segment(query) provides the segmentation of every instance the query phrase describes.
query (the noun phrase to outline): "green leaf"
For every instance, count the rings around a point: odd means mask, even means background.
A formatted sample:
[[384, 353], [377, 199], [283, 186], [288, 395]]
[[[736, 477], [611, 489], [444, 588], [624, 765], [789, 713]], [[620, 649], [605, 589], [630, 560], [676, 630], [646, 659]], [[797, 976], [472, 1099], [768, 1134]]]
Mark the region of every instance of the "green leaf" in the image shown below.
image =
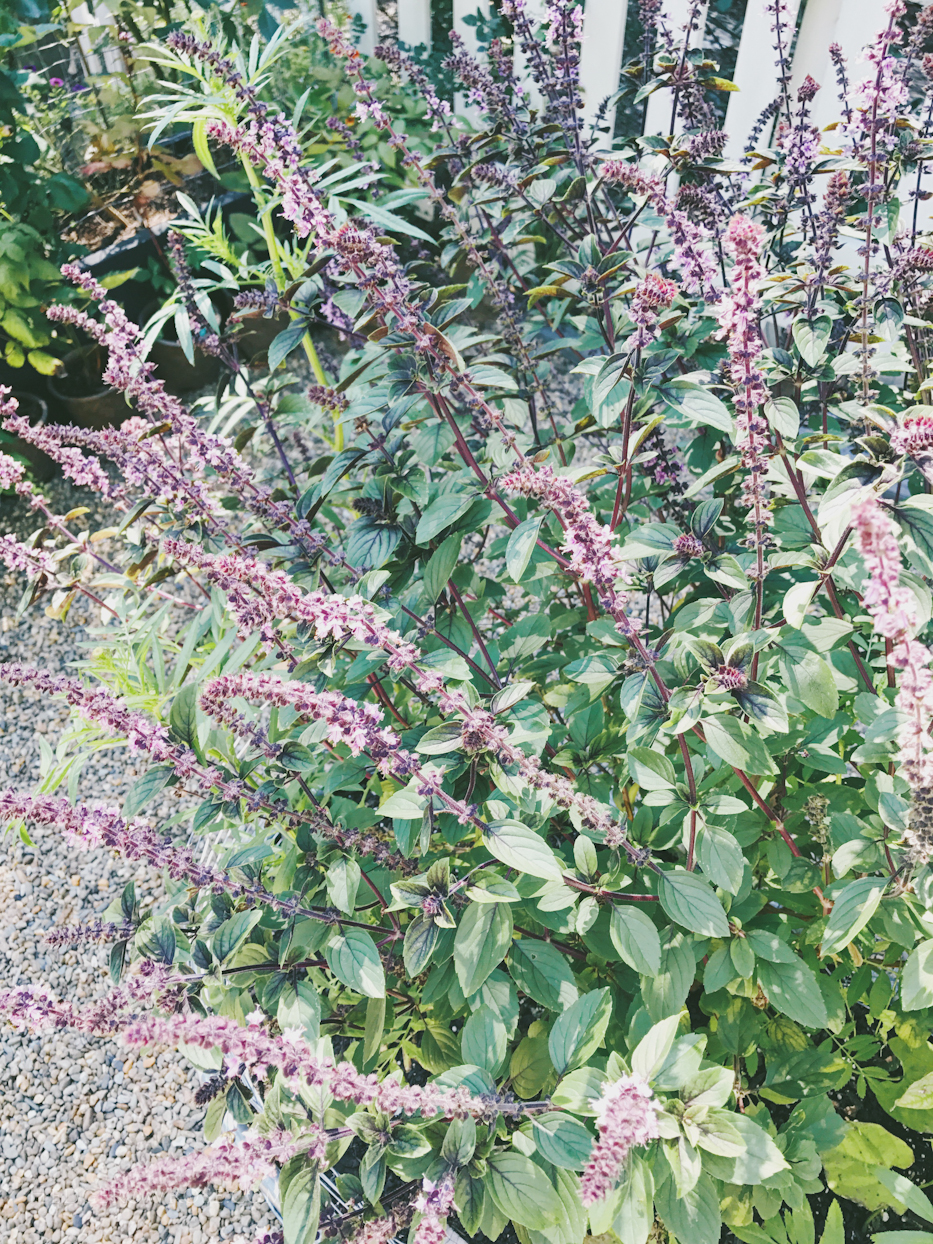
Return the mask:
[[488, 1159], [487, 1188], [499, 1210], [509, 1219], [533, 1231], [543, 1230], [559, 1222], [562, 1212], [561, 1201], [543, 1170], [522, 1154], [511, 1150], [493, 1152]]
[[469, 996], [476, 992], [503, 959], [511, 943], [513, 920], [510, 906], [504, 903], [488, 904], [471, 903], [465, 910], [457, 930], [454, 946], [454, 966], [464, 995]]
[[174, 775], [174, 768], [170, 763], [150, 767], [131, 785], [122, 809], [124, 817], [132, 819], [162, 790]]
[[709, 390], [693, 384], [685, 385], [673, 385], [663, 392], [665, 399], [694, 425], [704, 425], [724, 433], [734, 439], [734, 420], [726, 404]]
[[737, 470], [741, 464], [740, 456], [736, 454], [730, 454], [720, 463], [715, 464], [690, 484], [683, 495], [685, 499], [689, 499], [699, 494], [711, 484], [717, 480]]
[[655, 1219], [653, 1200], [654, 1183], [651, 1168], [647, 1162], [636, 1153], [632, 1153], [627, 1160], [625, 1181], [613, 1224], [613, 1230], [617, 1238], [627, 1244], [647, 1244]]
[[594, 379], [592, 395], [593, 409], [596, 410], [611, 398], [615, 401], [625, 401], [632, 384], [623, 374], [630, 363], [630, 355], [626, 352], [614, 354], [605, 360]]
[[827, 316], [820, 316], [810, 322], [798, 316], [793, 322], [793, 339], [803, 361], [811, 367], [817, 367], [825, 353], [832, 329], [832, 320]]
[[839, 696], [832, 669], [826, 659], [817, 653], [794, 648], [793, 654], [782, 654], [780, 668], [788, 693], [822, 717], [831, 718], [838, 712]]
[[528, 566], [535, 548], [543, 518], [539, 516], [528, 519], [515, 528], [509, 536], [506, 552], [506, 570], [515, 583], [519, 583]]
[[905, 1142], [878, 1124], [854, 1120], [849, 1126], [841, 1143], [822, 1154], [827, 1185], [837, 1195], [847, 1197], [870, 1210], [892, 1207], [899, 1209], [903, 1202], [872, 1174], [876, 1167], [910, 1167], [914, 1161], [913, 1151]]
[[469, 886], [466, 890], [467, 897], [481, 903], [500, 902], [520, 902], [522, 897], [517, 888], [503, 877], [488, 873], [478, 875], [475, 884]]
[[485, 1068], [495, 1078], [505, 1058], [508, 1044], [506, 1028], [502, 1021], [489, 1006], [483, 1005], [473, 1012], [466, 1022], [461, 1033], [461, 1052], [464, 1062]]
[[267, 359], [270, 371], [274, 371], [301, 343], [307, 332], [307, 325], [303, 319], [296, 319], [277, 335], [272, 341], [268, 348]]
[[403, 946], [403, 956], [406, 972], [412, 977], [418, 976], [427, 966], [439, 938], [439, 930], [431, 917], [419, 912], [412, 920], [406, 930]]
[[761, 722], [773, 731], [786, 732], [789, 724], [786, 710], [771, 690], [760, 683], [749, 681], [745, 687], [734, 691], [735, 697], [744, 712], [756, 720]]
[[236, 914], [221, 924], [214, 934], [211, 943], [214, 955], [220, 963], [224, 963], [239, 947], [262, 917], [262, 911], [258, 908]]
[[279, 1176], [285, 1244], [315, 1244], [320, 1214], [320, 1185], [317, 1164], [309, 1165], [304, 1155], [300, 1155], [287, 1162]]
[[141, 924], [136, 932], [134, 942], [137, 952], [145, 958], [168, 965], [173, 964], [176, 948], [176, 937], [174, 925], [168, 917], [153, 917]]
[[408, 790], [401, 790], [395, 792], [379, 806], [379, 812], [381, 816], [405, 820], [421, 819], [426, 806], [425, 798]]
[[799, 432], [800, 422], [799, 412], [795, 402], [790, 398], [778, 397], [770, 399], [765, 405], [764, 412], [770, 426], [774, 429], [786, 440], [792, 440], [796, 438]]
[[641, 975], [654, 976], [660, 971], [661, 957], [660, 937], [657, 928], [648, 916], [635, 904], [615, 905], [611, 910], [610, 937], [621, 958]]
[[424, 601], [429, 604], [434, 604], [446, 586], [458, 561], [462, 542], [462, 535], [454, 534], [447, 537], [434, 552], [428, 561], [424, 571], [423, 581]]
[[822, 956], [836, 954], [847, 946], [869, 921], [877, 909], [889, 878], [865, 877], [849, 882], [835, 900], [822, 940]]
[[825, 1027], [828, 1021], [826, 1006], [812, 970], [800, 960], [793, 963], [775, 963], [759, 960], [757, 967], [757, 977], [761, 987], [771, 1003], [778, 1011], [806, 1027], [817, 1029]]
[[777, 770], [763, 740], [749, 725], [732, 716], [721, 715], [703, 720], [702, 725], [707, 743], [713, 752], [729, 764], [748, 773], [763, 776], [775, 775]]
[[440, 496], [425, 509], [418, 523], [416, 534], [416, 540], [419, 545], [426, 545], [445, 528], [453, 523], [469, 509], [474, 499], [473, 494], [447, 493]]
[[730, 936], [728, 921], [721, 903], [705, 880], [695, 874], [684, 871], [664, 872], [658, 879], [658, 893], [662, 908], [676, 923], [693, 932], [706, 936], [726, 938]]
[[289, 981], [284, 984], [277, 1005], [276, 1018], [281, 1028], [300, 1028], [306, 1040], [316, 1042], [319, 1038], [320, 1032], [321, 1005], [317, 992], [309, 980], [300, 980], [295, 983]]
[[734, 836], [727, 831], [718, 827], [707, 824], [700, 831], [697, 844], [697, 859], [703, 871], [715, 885], [734, 895], [738, 894], [744, 876], [745, 860], [740, 847]]
[[920, 943], [910, 954], [904, 967], [901, 982], [901, 1003], [904, 1009], [908, 1011], [923, 1009], [933, 1005], [933, 938]]
[[518, 988], [524, 993], [551, 1011], [559, 1011], [572, 1004], [578, 997], [576, 982], [565, 958], [558, 949], [549, 943], [525, 938], [513, 942], [509, 954], [509, 971]]
[[366, 217], [387, 232], [398, 233], [434, 244], [435, 240], [422, 229], [397, 216], [385, 208], [350, 197], [341, 196], [341, 201], [352, 204]]
[[367, 997], [385, 997], [385, 975], [377, 949], [370, 935], [363, 930], [349, 928], [340, 932], [325, 949], [325, 956], [329, 967], [336, 977], [351, 988]]
[[[894, 1196], [912, 1212], [925, 1221], [933, 1223], [933, 1204], [920, 1188], [906, 1178], [887, 1168], [880, 1166], [875, 1166], [872, 1173]], [[933, 1236], [928, 1237], [933, 1241]]]
[[897, 1099], [895, 1104], [899, 1109], [920, 1110], [927, 1110], [933, 1107], [933, 1071], [909, 1084], [905, 1091]]
[[333, 905], [346, 914], [351, 916], [355, 909], [357, 892], [362, 876], [359, 864], [349, 857], [342, 857], [333, 862], [327, 870], [326, 881], [328, 895]]
[[377, 1142], [368, 1147], [357, 1169], [364, 1196], [372, 1204], [376, 1204], [381, 1197], [385, 1184], [387, 1169], [384, 1144]]
[[538, 1097], [544, 1086], [555, 1074], [548, 1051], [547, 1036], [524, 1037], [510, 1059], [509, 1072], [515, 1093], [523, 1099], [528, 1099]]
[[466, 1118], [452, 1120], [447, 1129], [441, 1149], [441, 1158], [450, 1165], [457, 1167], [467, 1166], [473, 1156], [476, 1148], [477, 1134], [475, 1120], [470, 1116]]
[[549, 1034], [548, 1046], [551, 1060], [559, 1075], [585, 1062], [601, 1046], [611, 1015], [612, 1003], [608, 988], [592, 991], [582, 996], [559, 1016]]
[[702, 1173], [695, 1186], [687, 1193], [678, 1196], [672, 1179], [666, 1179], [655, 1191], [655, 1203], [662, 1220], [678, 1239], [693, 1244], [718, 1244], [721, 1233], [721, 1219], [719, 1207], [719, 1196], [712, 1178]]
[[680, 1026], [681, 1014], [679, 1008], [676, 1013], [654, 1024], [640, 1040], [632, 1053], [631, 1065], [634, 1072], [647, 1081], [651, 1081], [664, 1064], [672, 1048]]
[[197, 750], [197, 700], [198, 688], [196, 684], [186, 684], [174, 698], [170, 712], [169, 724], [174, 737], [194, 750]]
[[369, 516], [365, 516], [351, 525], [347, 530], [346, 547], [346, 559], [360, 569], [376, 569], [383, 565], [392, 555], [401, 540], [402, 531], [401, 527], [381, 521]]
[[369, 998], [366, 1007], [366, 1018], [364, 1030], [363, 1059], [364, 1068], [378, 1057], [382, 1044], [385, 1028], [386, 1003], [384, 998]]
[[504, 820], [490, 822], [483, 833], [483, 842], [490, 854], [504, 863], [522, 873], [549, 880], [562, 880], [563, 870], [553, 851], [540, 835], [518, 821]]
[[448, 722], [428, 730], [420, 739], [417, 744], [416, 749], [420, 754], [431, 755], [441, 755], [456, 751], [462, 746], [463, 723], [455, 722]]
[[454, 1200], [454, 1205], [460, 1220], [468, 1234], [474, 1236], [479, 1229], [483, 1216], [485, 1192], [482, 1180], [470, 1175], [467, 1170], [458, 1171]]
[[672, 763], [664, 754], [647, 748], [633, 747], [628, 750], [626, 759], [631, 777], [640, 786], [647, 790], [657, 790], [672, 789], [676, 784], [676, 775]]
[[845, 1229], [841, 1205], [839, 1201], [834, 1198], [827, 1212], [820, 1244], [846, 1244], [845, 1237]]
[[204, 167], [215, 179], [219, 181], [219, 175], [214, 163], [209, 147], [207, 136], [208, 119], [204, 117], [197, 117], [192, 124], [192, 141], [194, 149], [199, 161]]
[[533, 1135], [539, 1152], [545, 1160], [562, 1169], [582, 1170], [589, 1159], [593, 1144], [593, 1136], [579, 1120], [561, 1112], [549, 1112], [532, 1116]]

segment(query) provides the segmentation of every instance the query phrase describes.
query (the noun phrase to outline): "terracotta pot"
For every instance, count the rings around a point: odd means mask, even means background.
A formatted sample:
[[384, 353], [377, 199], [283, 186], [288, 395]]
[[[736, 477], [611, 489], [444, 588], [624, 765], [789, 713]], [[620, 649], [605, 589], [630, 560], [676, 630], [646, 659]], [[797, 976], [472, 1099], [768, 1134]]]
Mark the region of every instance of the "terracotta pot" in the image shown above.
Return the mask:
[[[11, 436], [0, 443], [0, 450], [13, 453], [27, 461], [32, 475], [39, 481], [46, 481], [53, 477], [58, 469], [57, 463], [37, 447], [19, 437]], [[11, 396], [17, 400], [19, 414], [27, 418], [31, 426], [43, 426], [48, 420], [48, 410], [45, 401], [34, 394], [14, 391]]]
[[85, 351], [78, 349], [67, 354], [63, 361], [63, 371], [59, 376], [49, 378], [48, 385], [49, 393], [58, 409], [54, 413], [79, 426], [97, 429], [109, 426], [118, 426], [132, 413], [121, 392], [110, 387], [101, 386], [99, 390], [85, 396], [76, 396], [68, 391], [68, 378], [80, 371]]

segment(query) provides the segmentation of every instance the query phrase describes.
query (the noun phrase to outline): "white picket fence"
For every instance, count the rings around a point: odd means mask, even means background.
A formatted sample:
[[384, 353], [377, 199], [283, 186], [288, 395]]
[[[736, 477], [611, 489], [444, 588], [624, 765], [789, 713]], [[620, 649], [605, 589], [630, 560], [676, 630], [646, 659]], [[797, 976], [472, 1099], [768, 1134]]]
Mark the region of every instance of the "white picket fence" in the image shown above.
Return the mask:
[[[790, 18], [801, 20], [793, 62], [793, 83], [795, 87], [809, 74], [824, 87], [815, 103], [816, 124], [826, 125], [837, 113], [834, 71], [827, 51], [831, 43], [838, 42], [853, 69], [852, 78], [863, 76], [858, 66], [863, 48], [886, 20], [882, 0], [786, 0]], [[730, 137], [727, 155], [741, 154], [743, 138], [778, 90], [770, 20], [762, 0], [749, 0], [733, 79], [740, 90], [730, 94], [725, 128]], [[629, 0], [584, 0], [584, 34], [581, 63], [581, 79], [587, 119], [593, 116], [601, 103], [619, 87]], [[411, 45], [431, 43], [431, 0], [397, 0], [398, 38]], [[350, 11], [361, 18], [365, 28], [360, 50], [370, 54], [376, 42], [377, 0], [348, 0]], [[454, 25], [469, 46], [475, 46], [474, 28], [464, 24], [464, 18], [480, 10], [488, 15], [490, 0], [453, 0]], [[667, 132], [672, 103], [667, 90], [650, 96], [645, 132]], [[691, 0], [666, 0], [665, 9], [669, 26], [680, 34], [685, 24]], [[547, 0], [529, 0], [528, 11], [543, 18]], [[693, 39], [696, 45], [702, 44], [702, 29]]]

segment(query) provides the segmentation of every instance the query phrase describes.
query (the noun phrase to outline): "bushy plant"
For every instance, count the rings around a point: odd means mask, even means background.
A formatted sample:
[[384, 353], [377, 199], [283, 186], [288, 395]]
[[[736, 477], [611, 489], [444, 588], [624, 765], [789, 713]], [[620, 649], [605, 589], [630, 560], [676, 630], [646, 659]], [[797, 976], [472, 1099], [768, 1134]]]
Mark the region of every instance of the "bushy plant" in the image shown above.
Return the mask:
[[[102, 323], [72, 307], [52, 311], [108, 345], [108, 376], [138, 412], [118, 430], [27, 429], [8, 404], [4, 427], [33, 440], [114, 505], [120, 528], [80, 534], [4, 462], [3, 475], [42, 515], [34, 540], [0, 539], [0, 553], [59, 617], [79, 593], [101, 606], [96, 649], [81, 678], [5, 666], [1, 676], [68, 699], [76, 719], [36, 794], [0, 794], [5, 820], [59, 828], [79, 846], [104, 845], [163, 870], [167, 895], [142, 922], [130, 888], [93, 928], [60, 930], [54, 940], [109, 939], [114, 992], [89, 1008], [15, 989], [1, 1003], [12, 1022], [181, 1044], [207, 1079], [206, 1150], [122, 1173], [99, 1193], [102, 1203], [187, 1183], [257, 1181], [277, 1163], [287, 1244], [326, 1235], [385, 1242], [412, 1225], [412, 1244], [440, 1244], [448, 1218], [467, 1235], [498, 1239], [511, 1223], [523, 1244], [572, 1244], [591, 1232], [625, 1241], [814, 1240], [864, 1239], [884, 1213], [933, 1222], [905, 1137], [933, 1130], [932, 654], [920, 637], [931, 615], [933, 435], [927, 368], [932, 251], [915, 232], [929, 112], [918, 84], [933, 6], [905, 33], [901, 0], [889, 4], [862, 80], [839, 60], [842, 122], [821, 135], [808, 119], [816, 83], [781, 92], [736, 164], [721, 159], [723, 135], [706, 127], [716, 68], [678, 45], [645, 2], [646, 58], [629, 73], [674, 88], [675, 133], [600, 150], [578, 120], [579, 8], [558, 0], [542, 33], [531, 29], [521, 0], [502, 3], [545, 104], [532, 109], [501, 41], [480, 66], [458, 46], [448, 64], [484, 120], [466, 128], [397, 49], [379, 55], [425, 94], [440, 144], [429, 161], [411, 150], [372, 89], [354, 45], [326, 21], [319, 28], [354, 83], [359, 120], [380, 130], [435, 218], [414, 238], [407, 215], [352, 214], [327, 188], [333, 170], [306, 163], [290, 122], [260, 99], [275, 48], [242, 58], [181, 32], [167, 42], [192, 88], [180, 109], [237, 152], [266, 197], [266, 222], [289, 221], [301, 280], [282, 265], [243, 304], [293, 316], [258, 378], [187, 300], [191, 329], [233, 374], [233, 395], [205, 422], [152, 381], [135, 328], [85, 272], [68, 274], [101, 303]], [[86, 751], [118, 739], [149, 762], [122, 810], [57, 794]], [[301, 402], [287, 360], [325, 322], [343, 333], [344, 353]], [[184, 810], [154, 825], [144, 809], [171, 788]], [[319, 1172], [336, 1163], [346, 1212], [321, 1195]], [[226, 1112], [250, 1129], [240, 1142], [220, 1130]], [[789, 47], [783, 3], [776, 1], [776, 44]]]
[[[18, 370], [27, 362], [41, 374], [52, 374], [60, 364], [48, 347], [53, 338], [43, 310], [52, 299], [69, 295], [57, 266], [71, 252], [60, 244], [56, 228], [63, 215], [82, 206], [88, 199], [82, 184], [56, 165], [55, 153], [36, 140], [27, 118], [28, 104], [20, 89], [30, 75], [26, 72], [0, 72], [0, 291], [0, 344], [4, 361]], [[35, 32], [26, 27], [0, 31], [0, 49], [17, 48], [35, 42]]]

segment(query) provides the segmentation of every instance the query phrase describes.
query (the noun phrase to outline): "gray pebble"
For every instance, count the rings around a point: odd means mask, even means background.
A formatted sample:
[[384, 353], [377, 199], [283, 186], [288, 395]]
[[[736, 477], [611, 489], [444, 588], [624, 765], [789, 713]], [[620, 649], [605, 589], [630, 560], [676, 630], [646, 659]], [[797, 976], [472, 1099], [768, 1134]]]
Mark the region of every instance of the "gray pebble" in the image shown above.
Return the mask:
[[[198, 1083], [186, 1060], [174, 1052], [138, 1051], [64, 1029], [34, 1036], [0, 1022], [0, 1240], [110, 1244], [131, 1239], [137, 1244], [214, 1244], [218, 1234], [208, 1230], [203, 1200], [176, 1198], [177, 1209], [169, 1211], [168, 1195], [101, 1213], [91, 1209], [87, 1198], [97, 1184], [160, 1152], [182, 1153], [203, 1146], [202, 1111], [192, 1101]], [[83, 924], [98, 917], [131, 878], [142, 901], [161, 897], [161, 879], [147, 867], [112, 857], [107, 850], [80, 851], [65, 844], [55, 831], [29, 827], [33, 847], [12, 833], [4, 836], [0, 857], [0, 988], [28, 985], [82, 1005], [109, 991], [108, 948], [80, 943], [76, 948], [50, 950], [43, 937], [55, 924]], [[86, 657], [87, 626], [101, 622], [77, 600], [64, 624], [44, 616], [42, 602], [14, 623], [14, 613], [24, 585], [0, 566], [0, 660], [36, 665], [53, 673], [74, 673], [74, 663]], [[69, 719], [67, 705], [0, 682], [0, 786], [32, 791], [39, 779], [40, 744], [54, 748]], [[121, 804], [141, 759], [123, 748], [96, 752], [81, 770], [78, 797]], [[235, 1244], [251, 1244], [270, 1213], [259, 1192], [227, 1196], [223, 1203], [231, 1216], [218, 1236]], [[42, 489], [56, 514], [84, 504], [93, 508], [80, 522], [92, 531], [111, 523], [93, 495], [58, 479]], [[20, 503], [0, 498], [0, 532], [26, 537], [38, 527], [33, 513]], [[158, 803], [146, 811], [158, 818]]]

